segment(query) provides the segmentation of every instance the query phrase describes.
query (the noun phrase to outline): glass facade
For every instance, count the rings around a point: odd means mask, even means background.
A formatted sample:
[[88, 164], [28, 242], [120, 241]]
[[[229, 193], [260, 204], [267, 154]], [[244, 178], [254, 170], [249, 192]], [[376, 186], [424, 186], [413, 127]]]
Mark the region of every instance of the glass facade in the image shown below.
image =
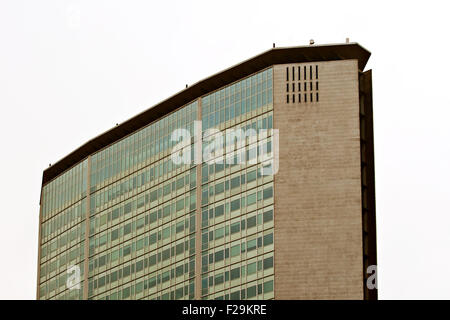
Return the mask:
[[[235, 154], [230, 160], [202, 164], [201, 199], [202, 266], [201, 271], [202, 282], [201, 299], [269, 299], [273, 297], [273, 175], [262, 176], [260, 169], [266, 164], [255, 161], [260, 152], [258, 145], [264, 142], [270, 153], [271, 138], [269, 134], [262, 142], [259, 138], [252, 141], [248, 138], [238, 151], [236, 141], [225, 136], [224, 146], [235, 145]], [[224, 88], [202, 98], [202, 127], [204, 131], [210, 128], [217, 128], [221, 130], [234, 129], [251, 130], [272, 129], [273, 117], [272, 88], [272, 69], [267, 69], [232, 85]]]
[[[260, 169], [267, 164], [252, 161], [260, 154], [259, 143], [271, 150], [271, 136], [249, 140], [241, 150], [246, 159], [244, 163], [184, 164], [177, 165], [171, 161], [171, 151], [177, 142], [170, 140], [174, 129], [185, 128], [194, 136], [194, 120], [201, 120], [204, 134], [208, 128], [227, 129], [231, 128], [252, 129], [271, 129], [273, 120], [272, 91], [272, 69], [270, 68], [200, 98], [95, 153], [46, 184], [42, 188], [39, 299], [194, 299], [197, 288], [201, 293], [201, 299], [230, 299], [273, 298], [273, 176], [261, 176]], [[71, 266], [80, 267], [80, 288], [69, 290], [67, 284]], [[201, 256], [201, 274], [196, 274], [196, 256]], [[195, 287], [197, 277], [201, 277], [201, 289]], [[201, 237], [201, 248], [196, 248], [196, 240]], [[193, 159], [194, 148], [192, 140], [191, 154]]]
[[[87, 208], [87, 161], [86, 159], [42, 187], [41, 214], [41, 231], [39, 281], [39, 296], [43, 299], [54, 297], [65, 299], [82, 299], [82, 290], [67, 290], [67, 270], [72, 266], [76, 265], [80, 266], [81, 279], [84, 274], [83, 264], [84, 260], [85, 234], [85, 220]], [[82, 289], [84, 285], [82, 280], [80, 285]]]

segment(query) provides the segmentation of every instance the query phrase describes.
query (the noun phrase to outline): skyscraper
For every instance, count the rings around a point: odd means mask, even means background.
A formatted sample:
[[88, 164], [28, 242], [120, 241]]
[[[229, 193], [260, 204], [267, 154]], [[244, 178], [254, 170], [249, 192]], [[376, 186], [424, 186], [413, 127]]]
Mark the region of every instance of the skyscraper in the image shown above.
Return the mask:
[[356, 43], [314, 46], [274, 48], [197, 83], [91, 140], [44, 171], [41, 191], [37, 299], [377, 299], [377, 291], [366, 286], [369, 266], [376, 266], [376, 239], [371, 71], [363, 71], [371, 53]]

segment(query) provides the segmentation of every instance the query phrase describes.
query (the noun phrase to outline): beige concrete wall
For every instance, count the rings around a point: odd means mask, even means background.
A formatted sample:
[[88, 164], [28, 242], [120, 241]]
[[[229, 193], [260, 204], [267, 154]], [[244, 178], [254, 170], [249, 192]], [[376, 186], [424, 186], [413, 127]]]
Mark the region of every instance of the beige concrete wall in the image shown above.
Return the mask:
[[[274, 237], [275, 253], [275, 299], [363, 299], [363, 276], [361, 204], [358, 74], [357, 60], [344, 60], [302, 64], [274, 65], [274, 128], [280, 129], [280, 169], [275, 178], [275, 233]], [[296, 83], [296, 92], [297, 97], [297, 66], [308, 66], [308, 91], [309, 89], [309, 66], [318, 65], [319, 75], [319, 102], [309, 102], [292, 103], [292, 82]], [[289, 83], [290, 103], [286, 103], [286, 66], [290, 67]], [[292, 66], [296, 67], [295, 81], [292, 81]], [[303, 67], [301, 80], [303, 84]]]

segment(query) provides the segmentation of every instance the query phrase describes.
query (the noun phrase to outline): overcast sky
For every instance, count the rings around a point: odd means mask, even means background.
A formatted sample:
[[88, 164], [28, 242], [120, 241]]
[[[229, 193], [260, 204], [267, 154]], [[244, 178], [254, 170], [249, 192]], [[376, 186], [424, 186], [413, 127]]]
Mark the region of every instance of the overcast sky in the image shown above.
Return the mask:
[[318, 44], [345, 42], [347, 36], [373, 53], [365, 70], [373, 69], [374, 114], [379, 299], [449, 298], [450, 242], [450, 188], [449, 69], [448, 12], [444, 1], [380, 1], [365, 4], [361, 1], [198, 1], [90, 1], [60, 0], [46, 1], [0, 0], [0, 132], [1, 136], [0, 195], [0, 299], [34, 299], [36, 294], [39, 198], [43, 170], [92, 138], [201, 79], [271, 48], [274, 41], [277, 46], [307, 45], [311, 37]]

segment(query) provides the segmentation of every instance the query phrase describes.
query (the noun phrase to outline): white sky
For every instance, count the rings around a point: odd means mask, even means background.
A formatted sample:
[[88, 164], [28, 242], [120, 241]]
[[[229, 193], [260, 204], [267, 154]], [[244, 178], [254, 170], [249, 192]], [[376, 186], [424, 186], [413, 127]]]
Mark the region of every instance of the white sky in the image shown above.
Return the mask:
[[271, 48], [274, 41], [277, 46], [306, 45], [312, 37], [318, 44], [345, 42], [346, 36], [373, 52], [366, 69], [373, 69], [378, 255], [379, 299], [450, 299], [450, 278], [445, 275], [449, 269], [450, 221], [448, 202], [450, 198], [450, 147], [448, 76], [449, 72], [448, 11], [444, 1], [380, 1], [365, 4], [361, 1], [203, 1], [188, 3], [184, 1], [70, 1], [62, 0], [44, 1], [2, 0], [0, 4], [0, 132], [1, 136], [0, 195], [2, 204], [0, 222], [0, 299], [35, 299], [36, 286], [39, 196], [43, 170], [95, 136], [179, 91], [190, 84]]

